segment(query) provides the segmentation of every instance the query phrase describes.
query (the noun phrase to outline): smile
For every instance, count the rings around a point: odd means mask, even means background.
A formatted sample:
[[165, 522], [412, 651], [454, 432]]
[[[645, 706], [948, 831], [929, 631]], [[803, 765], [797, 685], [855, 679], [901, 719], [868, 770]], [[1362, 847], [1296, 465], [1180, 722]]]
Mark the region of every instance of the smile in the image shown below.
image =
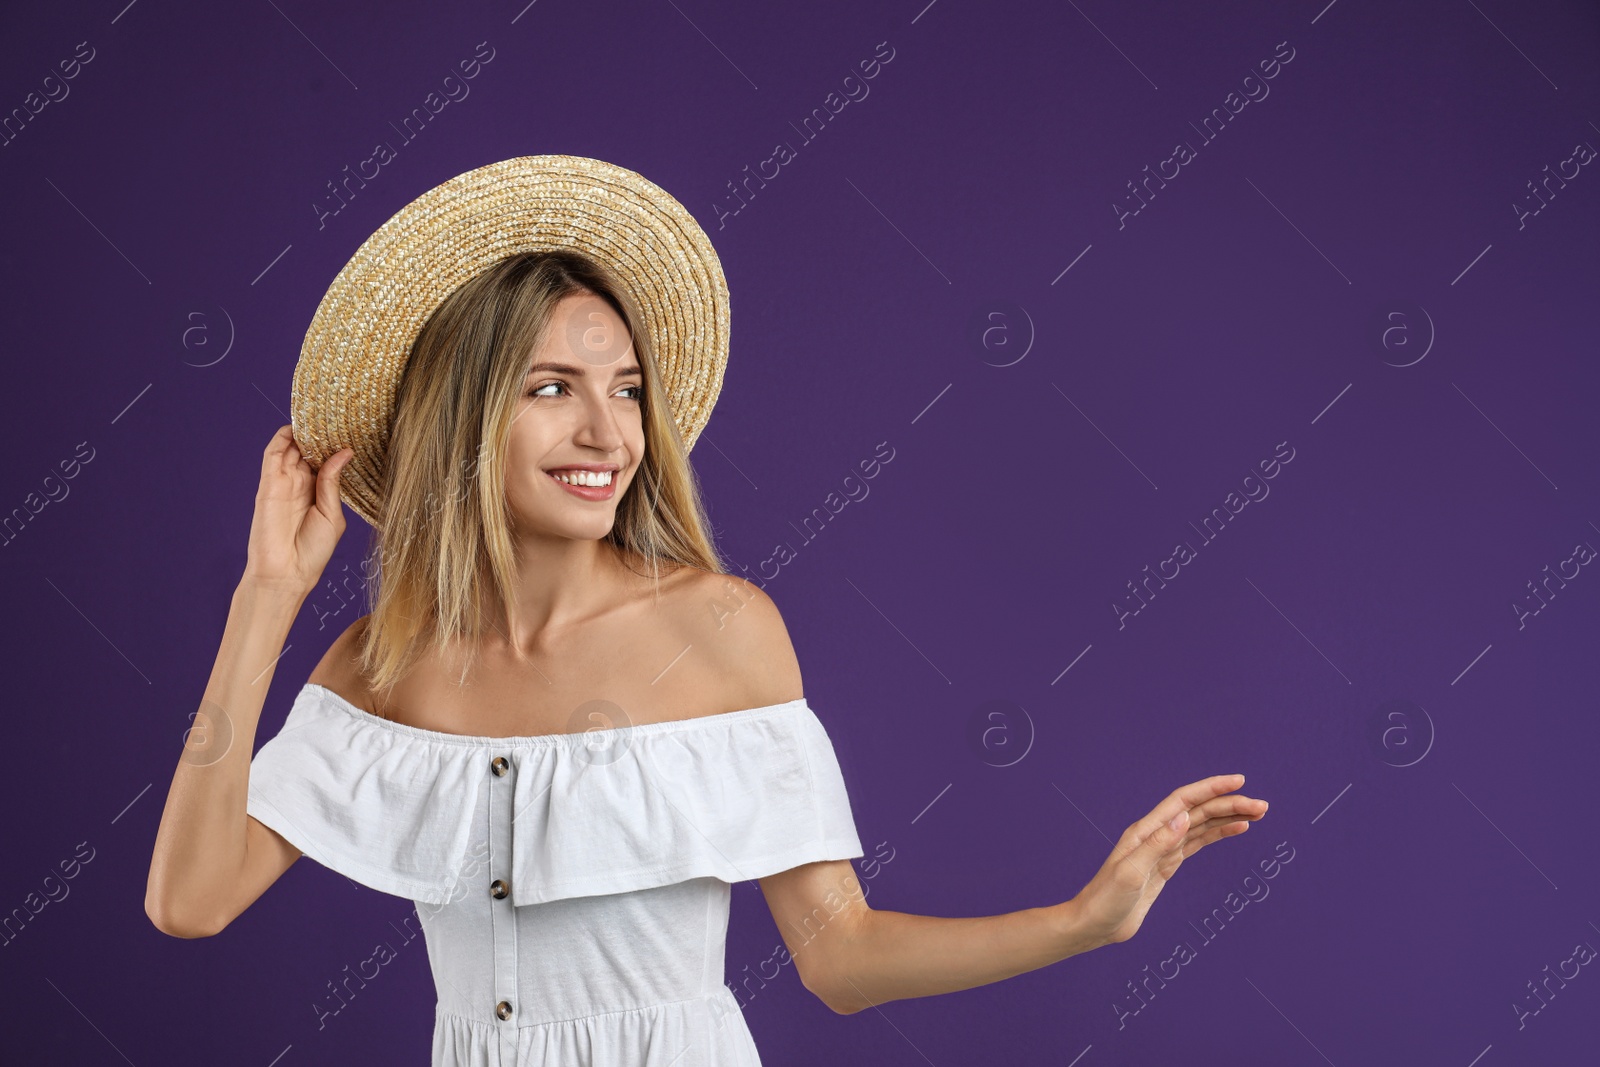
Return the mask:
[[558, 480], [568, 484], [588, 486], [609, 486], [612, 482], [613, 472], [607, 471], [562, 470], [547, 473]]
[[554, 481], [561, 485], [566, 492], [588, 501], [605, 501], [611, 499], [615, 493], [615, 481], [617, 472], [604, 471], [562, 470], [544, 472]]

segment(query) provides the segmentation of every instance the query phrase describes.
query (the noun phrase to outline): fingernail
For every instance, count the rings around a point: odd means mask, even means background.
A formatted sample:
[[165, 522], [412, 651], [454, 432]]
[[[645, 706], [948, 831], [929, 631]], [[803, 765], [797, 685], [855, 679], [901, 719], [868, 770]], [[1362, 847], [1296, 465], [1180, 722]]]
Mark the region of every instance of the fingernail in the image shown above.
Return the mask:
[[1181, 811], [1167, 824], [1170, 829], [1177, 831], [1183, 829], [1183, 824], [1187, 822], [1188, 816], [1187, 811]]

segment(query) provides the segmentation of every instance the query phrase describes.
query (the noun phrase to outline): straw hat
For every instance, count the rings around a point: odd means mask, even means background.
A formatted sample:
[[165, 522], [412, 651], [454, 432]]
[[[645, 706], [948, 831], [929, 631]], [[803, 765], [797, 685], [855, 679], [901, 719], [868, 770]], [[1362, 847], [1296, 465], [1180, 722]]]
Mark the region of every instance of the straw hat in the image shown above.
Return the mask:
[[729, 294], [718, 256], [700, 225], [674, 197], [633, 171], [595, 159], [561, 154], [512, 158], [463, 173], [426, 192], [399, 210], [360, 246], [332, 282], [313, 316], [293, 375], [290, 424], [299, 449], [313, 469], [344, 446], [355, 452], [340, 477], [341, 499], [376, 528], [382, 504], [382, 478], [397, 389], [414, 340], [435, 310], [460, 286], [501, 259], [517, 253], [572, 249], [595, 257], [615, 270], [636, 300], [655, 345], [662, 386], [686, 447], [693, 448], [720, 391], [729, 343]]

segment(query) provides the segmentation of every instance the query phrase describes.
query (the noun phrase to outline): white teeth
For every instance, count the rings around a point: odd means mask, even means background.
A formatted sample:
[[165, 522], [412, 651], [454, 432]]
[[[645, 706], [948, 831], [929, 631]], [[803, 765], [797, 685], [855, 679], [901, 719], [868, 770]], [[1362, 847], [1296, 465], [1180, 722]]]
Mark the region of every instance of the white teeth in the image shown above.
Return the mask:
[[569, 484], [599, 487], [607, 486], [611, 484], [613, 472], [567, 471], [549, 472], [553, 477]]

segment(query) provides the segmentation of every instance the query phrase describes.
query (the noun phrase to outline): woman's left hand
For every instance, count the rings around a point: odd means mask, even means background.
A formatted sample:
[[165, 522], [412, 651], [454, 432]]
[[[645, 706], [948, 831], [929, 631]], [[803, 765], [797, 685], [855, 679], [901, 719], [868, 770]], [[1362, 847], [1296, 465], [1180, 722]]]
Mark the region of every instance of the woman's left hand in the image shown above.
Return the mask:
[[[1230, 792], [1243, 785], [1243, 775], [1224, 775], [1201, 780], [1175, 790], [1148, 815], [1127, 828], [1098, 873], [1072, 901], [1089, 936], [1106, 943], [1124, 942], [1136, 933], [1153, 902], [1184, 860], [1212, 842], [1245, 832], [1251, 823], [1266, 814], [1267, 802]], [[1168, 824], [1175, 817], [1181, 820], [1176, 830]]]

